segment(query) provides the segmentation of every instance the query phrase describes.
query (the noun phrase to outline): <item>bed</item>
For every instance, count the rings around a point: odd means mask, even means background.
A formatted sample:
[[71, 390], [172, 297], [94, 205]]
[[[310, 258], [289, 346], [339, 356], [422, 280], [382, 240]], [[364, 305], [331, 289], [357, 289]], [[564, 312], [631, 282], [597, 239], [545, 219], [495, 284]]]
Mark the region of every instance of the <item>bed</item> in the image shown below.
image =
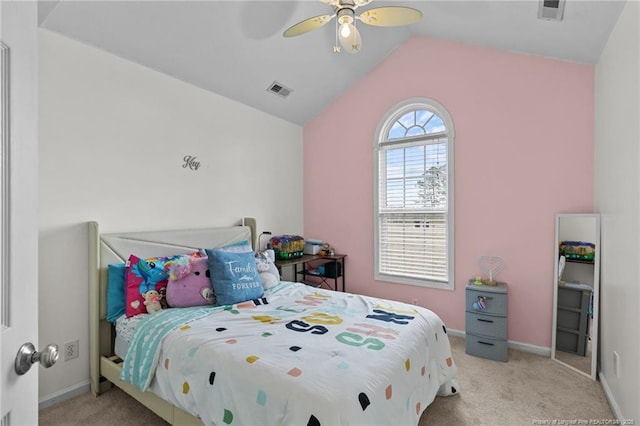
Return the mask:
[[228, 246], [243, 241], [255, 242], [255, 220], [248, 218], [241, 220], [246, 225], [215, 228], [100, 234], [97, 222], [89, 222], [90, 348], [91, 389], [95, 397], [115, 384], [172, 425], [258, 425], [284, 424], [301, 425], [373, 425], [377, 424], [416, 425], [422, 413], [437, 395], [451, 395], [457, 392], [456, 374], [445, 326], [437, 315], [426, 309], [394, 301], [316, 288], [299, 283], [282, 281], [265, 290], [261, 297], [223, 306], [199, 306], [163, 310], [111, 323], [107, 319], [108, 266], [124, 262], [132, 253], [142, 257], [184, 255], [202, 249]]

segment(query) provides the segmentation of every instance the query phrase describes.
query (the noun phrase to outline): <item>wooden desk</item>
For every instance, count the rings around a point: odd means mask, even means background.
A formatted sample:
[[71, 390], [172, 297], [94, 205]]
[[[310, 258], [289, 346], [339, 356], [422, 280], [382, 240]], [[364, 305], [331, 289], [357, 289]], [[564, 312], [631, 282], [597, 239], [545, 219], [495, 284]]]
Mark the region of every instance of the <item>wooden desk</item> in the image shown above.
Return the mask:
[[[324, 256], [316, 255], [308, 255], [306, 254], [301, 257], [283, 260], [276, 259], [275, 264], [281, 272], [283, 267], [294, 267], [294, 278], [297, 282], [299, 277], [303, 277], [300, 282], [310, 285], [319, 286], [323, 286], [336, 291], [340, 291], [338, 285], [341, 280], [342, 286], [341, 291], [345, 292], [345, 259], [347, 255], [343, 254], [337, 254]], [[325, 273], [318, 272], [318, 266], [325, 265]], [[333, 280], [333, 289], [330, 281]], [[333, 264], [333, 266], [327, 266], [327, 264]], [[299, 269], [301, 264], [303, 269]]]

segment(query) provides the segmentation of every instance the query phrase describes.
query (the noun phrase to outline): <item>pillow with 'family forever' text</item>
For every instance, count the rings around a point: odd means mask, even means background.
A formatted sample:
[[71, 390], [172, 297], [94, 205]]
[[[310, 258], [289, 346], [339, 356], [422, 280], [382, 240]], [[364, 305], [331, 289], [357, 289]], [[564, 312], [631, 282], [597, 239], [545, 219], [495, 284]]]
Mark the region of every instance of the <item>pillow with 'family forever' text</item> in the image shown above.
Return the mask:
[[230, 252], [223, 249], [206, 249], [213, 288], [216, 298], [216, 305], [221, 306], [226, 305], [230, 305], [247, 301], [257, 299], [263, 296], [264, 291], [261, 279], [259, 275], [255, 258], [252, 251], [240, 252]]

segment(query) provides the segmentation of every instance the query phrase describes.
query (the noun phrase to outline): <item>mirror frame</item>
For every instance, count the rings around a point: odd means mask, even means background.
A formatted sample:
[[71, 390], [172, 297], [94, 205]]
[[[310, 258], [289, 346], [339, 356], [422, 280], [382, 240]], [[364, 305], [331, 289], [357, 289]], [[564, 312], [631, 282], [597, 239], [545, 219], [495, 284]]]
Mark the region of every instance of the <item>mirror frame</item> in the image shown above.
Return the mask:
[[[600, 214], [594, 213], [574, 213], [556, 214], [555, 227], [554, 271], [553, 304], [552, 337], [551, 358], [558, 362], [579, 373], [587, 376], [594, 380], [598, 379], [597, 378], [598, 346], [599, 338], [599, 310], [600, 276], [600, 250], [601, 246], [600, 225]], [[556, 358], [556, 337], [557, 315], [557, 309], [559, 270], [559, 227], [561, 219], [570, 217], [577, 218], [591, 218], [595, 219], [595, 239], [594, 243], [596, 248], [594, 259], [593, 306], [593, 312], [591, 334], [591, 370], [589, 374]]]
[[9, 68], [9, 47], [0, 40], [0, 331], [10, 327], [9, 292], [10, 263], [9, 254], [9, 205], [9, 159], [10, 127]]

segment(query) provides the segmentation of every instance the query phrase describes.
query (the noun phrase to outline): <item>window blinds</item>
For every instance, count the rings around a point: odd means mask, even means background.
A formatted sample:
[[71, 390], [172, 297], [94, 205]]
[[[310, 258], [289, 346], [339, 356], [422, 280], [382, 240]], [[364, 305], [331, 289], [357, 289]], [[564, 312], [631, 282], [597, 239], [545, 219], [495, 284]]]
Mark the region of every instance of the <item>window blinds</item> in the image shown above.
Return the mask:
[[443, 282], [448, 280], [447, 243], [448, 190], [447, 155], [447, 137], [441, 133], [421, 137], [387, 141], [380, 143], [379, 157], [378, 240], [378, 261], [379, 273], [401, 277]]

